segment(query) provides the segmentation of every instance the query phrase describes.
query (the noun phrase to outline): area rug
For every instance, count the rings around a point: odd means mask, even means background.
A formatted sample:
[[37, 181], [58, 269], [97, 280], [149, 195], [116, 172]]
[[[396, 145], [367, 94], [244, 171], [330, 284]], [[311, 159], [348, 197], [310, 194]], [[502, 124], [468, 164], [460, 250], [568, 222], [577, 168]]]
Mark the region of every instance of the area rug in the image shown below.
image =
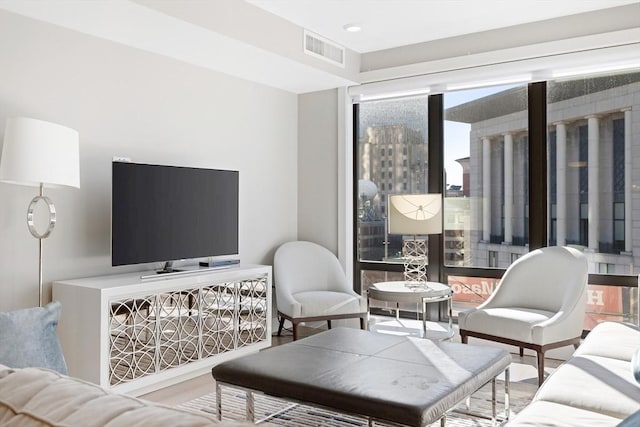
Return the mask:
[[[255, 419], [276, 426], [303, 427], [368, 427], [367, 420], [363, 417], [354, 416], [294, 403], [264, 395], [259, 393], [254, 393]], [[222, 387], [223, 420], [245, 420], [245, 393], [238, 389], [230, 387]], [[510, 388], [510, 399], [511, 417], [517, 413], [528, 404], [538, 387], [527, 383], [511, 383]], [[465, 402], [447, 415], [447, 426], [458, 427], [477, 427], [492, 426], [491, 420], [460, 413], [467, 412]], [[471, 412], [487, 417], [491, 416], [491, 388], [488, 384], [473, 395], [470, 404]], [[216, 416], [216, 398], [215, 393], [210, 393], [180, 405], [179, 408], [195, 411], [200, 411]], [[503, 418], [504, 402], [504, 382], [497, 381], [497, 403], [498, 419]], [[376, 421], [375, 426], [388, 427], [394, 425]], [[438, 421], [434, 426], [440, 425]]]

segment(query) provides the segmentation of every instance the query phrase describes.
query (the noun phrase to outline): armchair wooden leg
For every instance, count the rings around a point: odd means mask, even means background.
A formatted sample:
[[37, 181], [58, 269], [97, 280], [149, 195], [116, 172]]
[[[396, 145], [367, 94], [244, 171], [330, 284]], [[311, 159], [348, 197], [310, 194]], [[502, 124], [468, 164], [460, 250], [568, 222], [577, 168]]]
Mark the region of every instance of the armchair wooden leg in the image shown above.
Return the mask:
[[463, 344], [467, 344], [468, 342], [468, 336], [465, 334], [461, 334], [461, 341]]
[[285, 319], [284, 317], [280, 316], [279, 319], [279, 325], [277, 333], [277, 336], [281, 336], [281, 334], [283, 327]]
[[296, 321], [292, 321], [293, 327], [292, 326], [293, 332], [293, 341], [296, 341], [298, 336], [298, 330], [297, 332], [298, 324]]
[[330, 329], [332, 328], [331, 320], [327, 320], [327, 324], [329, 330]]
[[360, 318], [360, 327], [362, 330], [366, 330], [366, 320], [364, 316], [363, 316], [361, 317]]
[[538, 374], [538, 378], [539, 386], [543, 384], [544, 378], [544, 353], [541, 351], [537, 351], [537, 356]]
[[524, 353], [524, 349], [523, 347], [519, 347], [519, 356], [522, 357], [523, 357]]

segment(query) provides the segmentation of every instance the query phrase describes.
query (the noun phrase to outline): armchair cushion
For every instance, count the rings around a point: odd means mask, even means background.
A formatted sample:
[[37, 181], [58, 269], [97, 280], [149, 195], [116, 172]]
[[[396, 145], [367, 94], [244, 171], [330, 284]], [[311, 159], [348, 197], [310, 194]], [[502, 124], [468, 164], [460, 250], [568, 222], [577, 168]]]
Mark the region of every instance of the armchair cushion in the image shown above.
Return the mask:
[[[555, 313], [547, 311], [525, 308], [514, 307], [510, 308], [490, 308], [482, 310], [471, 310], [460, 314], [459, 321], [460, 328], [466, 330], [496, 335], [509, 339], [527, 342], [533, 342], [532, 331], [533, 326], [552, 317]], [[541, 342], [539, 344], [546, 344]]]
[[12, 368], [38, 367], [51, 369], [63, 374], [67, 373], [66, 365], [56, 331], [61, 309], [61, 304], [55, 300], [44, 307], [38, 307], [18, 310], [11, 312], [0, 313], [0, 363]]

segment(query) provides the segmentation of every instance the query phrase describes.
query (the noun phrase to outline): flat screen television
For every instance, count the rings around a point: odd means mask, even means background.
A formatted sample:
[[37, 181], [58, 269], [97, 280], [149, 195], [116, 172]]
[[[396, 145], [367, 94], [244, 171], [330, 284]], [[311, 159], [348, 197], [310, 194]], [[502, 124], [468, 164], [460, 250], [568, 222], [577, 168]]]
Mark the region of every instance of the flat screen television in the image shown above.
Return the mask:
[[111, 244], [112, 266], [157, 262], [170, 262], [178, 260], [238, 254], [239, 171], [120, 162], [114, 161], [112, 165], [112, 187]]

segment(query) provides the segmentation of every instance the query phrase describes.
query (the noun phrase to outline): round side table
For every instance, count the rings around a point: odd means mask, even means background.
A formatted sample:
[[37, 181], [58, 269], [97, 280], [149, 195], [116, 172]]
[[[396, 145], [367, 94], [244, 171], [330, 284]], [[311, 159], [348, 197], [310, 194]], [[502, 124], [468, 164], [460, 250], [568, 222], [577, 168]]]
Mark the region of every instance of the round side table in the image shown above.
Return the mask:
[[426, 308], [429, 303], [434, 303], [447, 302], [449, 321], [447, 335], [441, 339], [450, 339], [455, 334], [452, 323], [452, 306], [451, 302], [453, 293], [452, 288], [440, 282], [423, 282], [390, 281], [388, 282], [382, 282], [371, 285], [368, 289], [368, 299], [373, 299], [381, 301], [392, 302], [396, 302], [396, 319], [399, 319], [399, 303], [420, 303], [422, 308], [423, 335], [427, 338]]

